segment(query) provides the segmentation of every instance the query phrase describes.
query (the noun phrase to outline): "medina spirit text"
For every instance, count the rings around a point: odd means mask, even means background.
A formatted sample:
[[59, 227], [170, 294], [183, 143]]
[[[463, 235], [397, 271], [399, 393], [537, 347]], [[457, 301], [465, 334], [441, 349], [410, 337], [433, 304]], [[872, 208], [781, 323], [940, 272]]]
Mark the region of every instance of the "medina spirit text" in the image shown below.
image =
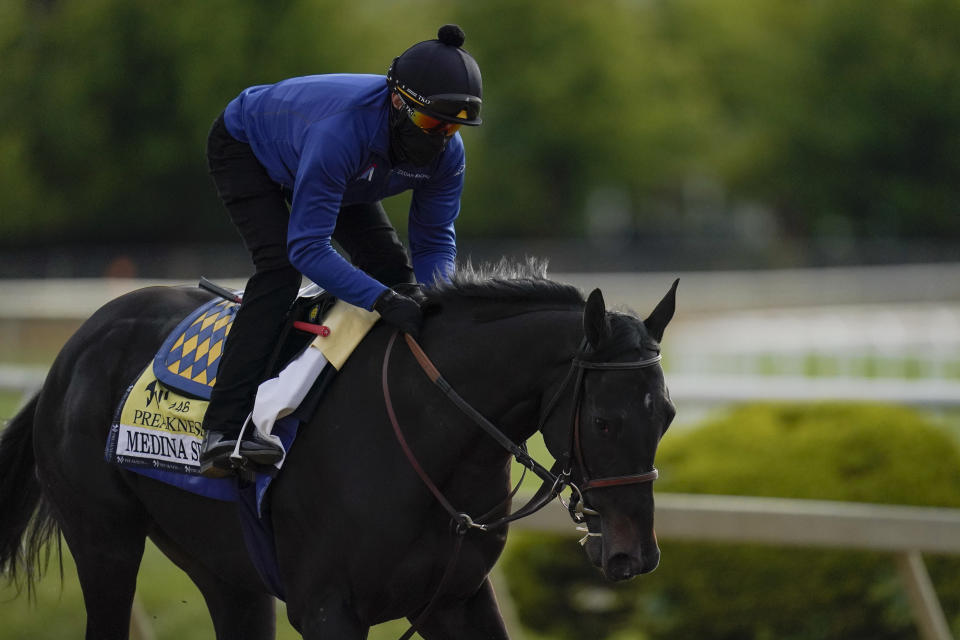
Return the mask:
[[199, 460], [200, 441], [191, 441], [186, 443], [181, 439], [175, 437], [158, 434], [128, 431], [126, 435], [127, 439], [127, 454], [141, 454], [161, 456], [170, 460], [175, 459], [185, 461], [191, 460], [195, 462]]

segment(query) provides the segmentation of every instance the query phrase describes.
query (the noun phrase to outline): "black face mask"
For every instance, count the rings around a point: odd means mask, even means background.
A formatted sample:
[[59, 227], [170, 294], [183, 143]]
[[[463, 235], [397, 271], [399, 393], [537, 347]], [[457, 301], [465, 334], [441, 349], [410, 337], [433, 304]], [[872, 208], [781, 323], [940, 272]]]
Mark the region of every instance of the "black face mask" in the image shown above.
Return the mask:
[[391, 159], [394, 164], [402, 164], [407, 163], [420, 167], [425, 166], [432, 162], [445, 148], [449, 138], [440, 133], [436, 134], [429, 134], [415, 125], [402, 110], [392, 109], [390, 128], [390, 149]]

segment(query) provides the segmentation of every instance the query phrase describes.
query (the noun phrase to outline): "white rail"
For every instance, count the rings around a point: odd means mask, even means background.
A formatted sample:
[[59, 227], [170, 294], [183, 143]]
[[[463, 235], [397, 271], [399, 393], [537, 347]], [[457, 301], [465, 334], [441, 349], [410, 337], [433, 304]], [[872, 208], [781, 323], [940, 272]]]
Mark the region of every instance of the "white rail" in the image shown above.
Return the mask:
[[942, 408], [960, 406], [960, 381], [937, 379], [865, 378], [838, 377], [834, 378], [789, 376], [729, 375], [703, 375], [676, 373], [667, 373], [667, 380], [672, 399], [679, 405], [720, 405], [756, 401], [820, 402], [833, 400], [893, 403], [926, 408]]
[[[816, 402], [828, 400], [882, 402], [929, 408], [960, 407], [960, 382], [948, 380], [862, 379], [850, 378], [813, 378], [801, 377], [669, 374], [668, 380], [672, 398], [676, 403], [707, 406], [756, 401], [779, 401]], [[27, 392], [38, 389], [47, 373], [44, 367], [0, 364], [0, 390]]]
[[46, 369], [42, 367], [0, 364], [0, 391], [19, 392], [24, 401], [41, 387], [46, 375]]

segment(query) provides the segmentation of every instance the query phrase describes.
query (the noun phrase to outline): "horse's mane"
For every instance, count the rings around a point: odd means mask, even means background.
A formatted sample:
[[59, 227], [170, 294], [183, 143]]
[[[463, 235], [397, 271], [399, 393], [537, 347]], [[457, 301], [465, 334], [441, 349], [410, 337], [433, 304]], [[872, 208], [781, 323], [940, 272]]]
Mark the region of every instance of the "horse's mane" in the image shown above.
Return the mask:
[[505, 303], [522, 304], [527, 307], [544, 305], [582, 307], [584, 299], [580, 291], [572, 285], [556, 282], [546, 276], [547, 261], [528, 257], [525, 261], [502, 259], [498, 263], [486, 264], [476, 267], [469, 263], [459, 266], [450, 280], [427, 290], [429, 302], [445, 306], [466, 303], [482, 299]]
[[[573, 285], [553, 281], [546, 276], [547, 261], [528, 257], [523, 261], [506, 259], [476, 267], [468, 263], [459, 267], [448, 282], [438, 284], [426, 290], [430, 306], [467, 308], [477, 315], [489, 319], [507, 316], [544, 307], [582, 309], [585, 302], [582, 292]], [[631, 353], [639, 354], [649, 351], [659, 351], [659, 345], [649, 335], [639, 316], [627, 309], [608, 312], [610, 333], [601, 350], [582, 353], [581, 357], [589, 360], [612, 361]], [[486, 305], [482, 313], [476, 308], [479, 300], [497, 303], [493, 309]]]

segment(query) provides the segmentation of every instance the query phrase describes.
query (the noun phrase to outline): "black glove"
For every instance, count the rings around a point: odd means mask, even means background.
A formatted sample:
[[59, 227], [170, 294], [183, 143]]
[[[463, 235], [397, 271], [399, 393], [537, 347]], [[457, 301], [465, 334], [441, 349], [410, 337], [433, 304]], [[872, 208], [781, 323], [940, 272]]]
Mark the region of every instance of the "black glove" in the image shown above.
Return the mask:
[[411, 298], [387, 288], [377, 299], [373, 305], [373, 310], [378, 312], [383, 320], [388, 324], [416, 338], [419, 336], [419, 331], [422, 320], [422, 315], [419, 305]]
[[399, 283], [392, 286], [392, 289], [396, 292], [412, 299], [422, 308], [427, 302], [427, 297], [420, 283]]

